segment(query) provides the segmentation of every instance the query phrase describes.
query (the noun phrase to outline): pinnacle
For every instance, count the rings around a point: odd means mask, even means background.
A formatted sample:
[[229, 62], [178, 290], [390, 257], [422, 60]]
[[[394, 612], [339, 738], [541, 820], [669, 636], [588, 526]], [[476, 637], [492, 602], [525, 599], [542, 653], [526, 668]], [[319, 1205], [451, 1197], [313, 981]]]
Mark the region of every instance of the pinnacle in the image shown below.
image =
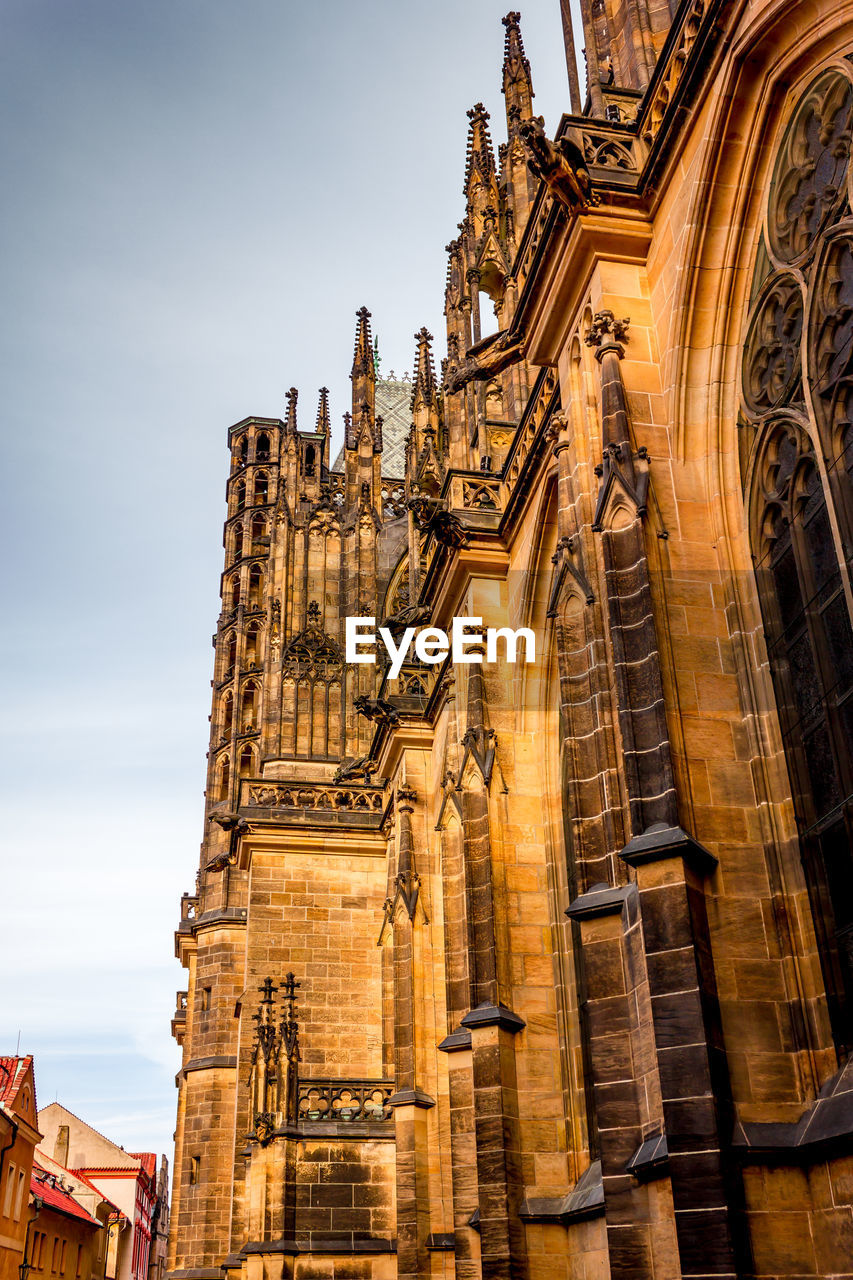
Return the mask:
[[374, 354], [370, 328], [371, 312], [363, 305], [356, 313], [358, 322], [357, 324], [352, 376], [360, 375], [375, 376]]
[[289, 433], [295, 434], [297, 430], [297, 406], [298, 392], [295, 387], [291, 387], [286, 395], [287, 406], [286, 415], [286, 428]]
[[328, 398], [329, 392], [327, 387], [321, 387], [319, 393], [320, 397], [318, 406], [315, 430], [317, 434], [328, 435], [330, 430], [330, 426], [329, 403]]

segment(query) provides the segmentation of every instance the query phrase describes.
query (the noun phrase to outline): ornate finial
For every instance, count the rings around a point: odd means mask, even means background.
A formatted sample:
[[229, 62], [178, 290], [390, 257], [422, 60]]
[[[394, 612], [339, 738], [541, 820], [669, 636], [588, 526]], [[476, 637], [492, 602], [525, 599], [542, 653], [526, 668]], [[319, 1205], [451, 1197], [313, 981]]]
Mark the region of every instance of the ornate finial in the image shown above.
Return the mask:
[[370, 329], [371, 312], [363, 305], [356, 313], [357, 317], [357, 324], [352, 377], [362, 376], [375, 377], [374, 353]]
[[585, 336], [585, 344], [596, 349], [595, 354], [599, 362], [606, 350], [615, 350], [621, 359], [624, 354], [624, 347], [622, 343], [627, 340], [627, 332], [630, 322], [630, 318], [617, 319], [611, 310], [606, 309], [595, 313], [591, 326]]
[[506, 29], [504, 53], [503, 80], [502, 90], [507, 98], [508, 109], [514, 108], [527, 119], [532, 113], [533, 92], [530, 65], [525, 53], [519, 24], [521, 15], [518, 11], [511, 11], [501, 20]]
[[412, 787], [403, 786], [398, 789], [397, 794], [397, 807], [402, 811], [411, 812], [417, 800], [417, 793]]
[[287, 408], [286, 413], [286, 431], [291, 434], [296, 434], [297, 430], [297, 408], [298, 392], [296, 388], [291, 387], [286, 395]]
[[317, 434], [328, 435], [330, 430], [329, 402], [328, 400], [329, 390], [325, 386], [320, 388], [319, 395], [320, 397], [318, 407], [315, 430]]
[[308, 626], [318, 626], [320, 622], [321, 612], [320, 607], [317, 601], [312, 601], [309, 605], [307, 611]]

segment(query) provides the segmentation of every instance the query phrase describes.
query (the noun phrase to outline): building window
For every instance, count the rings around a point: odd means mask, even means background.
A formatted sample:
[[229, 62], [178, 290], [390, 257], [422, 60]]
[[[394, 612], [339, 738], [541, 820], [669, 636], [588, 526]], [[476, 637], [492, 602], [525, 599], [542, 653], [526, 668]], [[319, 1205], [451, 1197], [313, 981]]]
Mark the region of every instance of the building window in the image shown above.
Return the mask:
[[62, 1276], [65, 1273], [66, 1259], [67, 1241], [63, 1239], [61, 1242], [60, 1251], [59, 1271]]
[[77, 1247], [75, 1274], [75, 1280], [80, 1280], [82, 1272], [82, 1255], [83, 1249], [82, 1244], [78, 1244]]
[[25, 1195], [25, 1170], [18, 1170], [17, 1177], [17, 1190], [13, 1217], [15, 1221], [20, 1221]]
[[58, 1269], [59, 1252], [60, 1248], [60, 1242], [58, 1238], [54, 1238], [52, 1250], [51, 1265], [51, 1272], [55, 1274]]
[[3, 1215], [8, 1218], [11, 1216], [14, 1191], [16, 1183], [16, 1165], [10, 1161], [8, 1168], [3, 1205]]
[[190, 1158], [189, 1177], [190, 1185], [197, 1185], [200, 1179], [200, 1172], [201, 1156], [195, 1155]]
[[767, 208], [767, 237], [758, 254], [742, 366], [743, 429], [746, 445], [741, 452], [749, 503], [750, 538], [770, 664], [834, 1037], [840, 1055], [853, 1049], [853, 745], [853, 627], [846, 594], [853, 557], [853, 353], [850, 346], [853, 309], [853, 223], [848, 192], [850, 135], [853, 124], [853, 80], [835, 67], [818, 76], [798, 102], [777, 150]]

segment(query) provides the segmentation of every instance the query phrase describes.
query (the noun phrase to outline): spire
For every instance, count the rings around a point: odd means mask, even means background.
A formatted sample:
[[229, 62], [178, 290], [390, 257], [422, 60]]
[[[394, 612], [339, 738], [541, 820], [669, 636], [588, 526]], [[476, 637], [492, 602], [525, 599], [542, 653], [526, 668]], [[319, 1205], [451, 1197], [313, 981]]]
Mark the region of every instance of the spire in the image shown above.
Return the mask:
[[374, 346], [373, 350], [374, 358], [374, 369], [377, 379], [380, 375], [380, 364], [379, 343], [378, 334], [374, 338]]
[[501, 20], [506, 29], [504, 52], [503, 77], [503, 91], [506, 101], [507, 116], [509, 121], [515, 114], [520, 119], [529, 119], [532, 115], [532, 100], [534, 96], [529, 62], [525, 55], [519, 23], [520, 13], [512, 10]]
[[330, 429], [330, 424], [329, 403], [328, 398], [329, 392], [327, 387], [321, 387], [319, 393], [320, 398], [318, 406], [315, 430], [316, 433], [324, 436], [328, 436]]
[[470, 122], [468, 133], [464, 193], [470, 199], [471, 190], [479, 178], [487, 188], [496, 178], [496, 167], [493, 149], [488, 127], [489, 115], [482, 103], [478, 103], [466, 113]]
[[371, 314], [364, 305], [356, 313], [358, 322], [356, 332], [355, 349], [352, 370], [352, 377], [361, 376], [372, 376], [375, 372], [375, 364], [371, 338], [370, 323]]
[[296, 388], [291, 387], [286, 395], [287, 408], [286, 411], [286, 433], [294, 435], [297, 433], [297, 406], [298, 392]]
[[357, 313], [357, 324], [353, 364], [351, 373], [353, 417], [359, 414], [363, 404], [367, 404], [373, 413], [375, 402], [375, 383], [376, 377], [374, 355], [370, 327], [370, 313], [364, 305]]
[[434, 405], [436, 396], [436, 380], [431, 345], [434, 336], [424, 327], [414, 335], [417, 346], [415, 361], [415, 373], [410, 407], [413, 413], [416, 407]]

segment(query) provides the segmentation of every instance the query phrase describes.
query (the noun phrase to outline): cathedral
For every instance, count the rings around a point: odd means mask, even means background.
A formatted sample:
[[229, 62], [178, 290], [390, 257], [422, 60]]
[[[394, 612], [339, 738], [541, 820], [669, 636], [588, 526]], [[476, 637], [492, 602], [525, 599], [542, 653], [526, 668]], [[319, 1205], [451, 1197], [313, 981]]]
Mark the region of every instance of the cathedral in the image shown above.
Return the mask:
[[[503, 120], [471, 107], [459, 232], [447, 247], [444, 336], [416, 333], [411, 378], [382, 378], [368, 308], [356, 313], [351, 409], [340, 454], [332, 457], [327, 391], [307, 410], [291, 389], [282, 419], [248, 417], [230, 428], [222, 610], [217, 623], [204, 834], [195, 891], [183, 897], [175, 949], [187, 973], [172, 1025], [180, 1045], [170, 1280], [579, 1280], [853, 1277], [853, 164], [853, 2], [845, 0], [581, 0], [586, 102], [570, 69], [567, 110], [552, 138], [537, 114], [518, 12], [504, 17]], [[535, 637], [535, 662], [477, 644], [436, 657], [435, 634], [462, 618]], [[394, 638], [432, 636], [394, 667], [381, 646], [350, 661], [344, 632], [356, 617]], [[554, 4], [554, 28], [575, 65], [568, 4]]]

